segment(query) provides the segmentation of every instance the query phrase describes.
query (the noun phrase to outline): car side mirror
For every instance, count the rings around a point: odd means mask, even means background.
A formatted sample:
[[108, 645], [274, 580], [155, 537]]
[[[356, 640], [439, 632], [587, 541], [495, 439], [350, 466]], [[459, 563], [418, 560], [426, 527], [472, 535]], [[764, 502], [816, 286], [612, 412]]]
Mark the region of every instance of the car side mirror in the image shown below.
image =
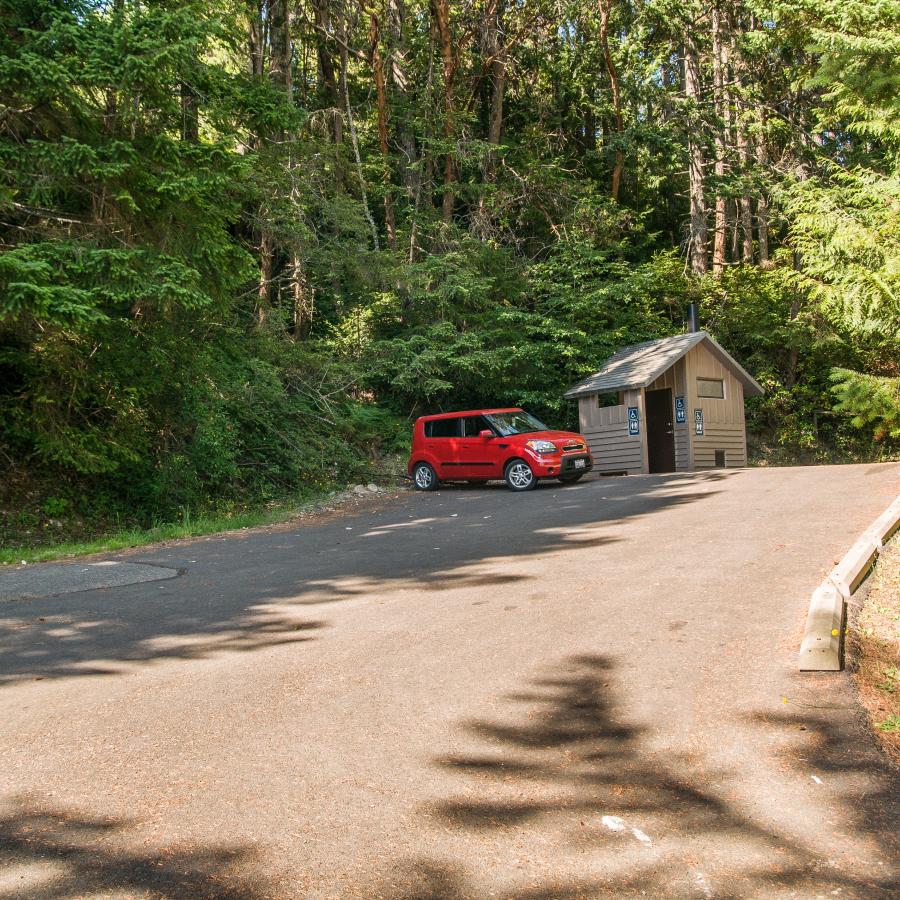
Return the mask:
[[490, 430], [485, 429], [480, 431], [479, 437], [483, 439], [491, 439], [494, 437], [494, 433]]

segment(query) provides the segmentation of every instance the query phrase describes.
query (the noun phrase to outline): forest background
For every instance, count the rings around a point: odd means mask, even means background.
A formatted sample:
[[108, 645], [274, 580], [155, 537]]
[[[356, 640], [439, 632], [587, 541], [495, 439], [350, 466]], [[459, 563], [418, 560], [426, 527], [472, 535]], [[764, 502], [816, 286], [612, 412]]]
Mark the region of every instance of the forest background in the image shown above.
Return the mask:
[[800, 0], [703, 3], [679, 0], [6, 0], [0, 5], [0, 543], [28, 545], [67, 535], [150, 525], [212, 510], [225, 514], [365, 477], [375, 460], [403, 451], [412, 417], [430, 411], [484, 405], [523, 405], [554, 426], [576, 425], [576, 412], [561, 393], [623, 344], [683, 331], [688, 302], [699, 303], [702, 323], [765, 387], [765, 396], [747, 403], [751, 457], [768, 464], [897, 458], [900, 427], [900, 3], [889, 0]]

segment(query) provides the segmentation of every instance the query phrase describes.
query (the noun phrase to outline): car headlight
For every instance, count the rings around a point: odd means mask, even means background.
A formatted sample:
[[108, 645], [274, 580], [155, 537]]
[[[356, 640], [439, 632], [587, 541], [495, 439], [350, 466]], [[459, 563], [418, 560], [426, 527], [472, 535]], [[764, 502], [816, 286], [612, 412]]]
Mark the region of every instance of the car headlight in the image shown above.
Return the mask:
[[538, 454], [547, 454], [556, 453], [557, 451], [556, 445], [549, 441], [545, 440], [528, 440], [525, 445]]

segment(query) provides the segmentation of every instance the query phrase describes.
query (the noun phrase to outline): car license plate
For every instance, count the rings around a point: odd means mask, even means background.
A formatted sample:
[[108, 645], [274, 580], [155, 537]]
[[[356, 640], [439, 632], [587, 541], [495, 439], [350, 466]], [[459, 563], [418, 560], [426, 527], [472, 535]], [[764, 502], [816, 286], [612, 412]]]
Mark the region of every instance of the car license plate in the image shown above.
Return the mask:
[[573, 461], [574, 463], [574, 468], [584, 468], [587, 462], [583, 459], [578, 459]]

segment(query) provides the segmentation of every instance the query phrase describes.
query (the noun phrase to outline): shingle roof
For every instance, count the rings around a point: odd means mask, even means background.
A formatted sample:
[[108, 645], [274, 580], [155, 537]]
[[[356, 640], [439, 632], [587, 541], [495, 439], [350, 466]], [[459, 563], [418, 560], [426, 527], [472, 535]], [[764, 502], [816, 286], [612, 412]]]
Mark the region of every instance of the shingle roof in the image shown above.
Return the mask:
[[743, 383], [747, 395], [760, 395], [764, 393], [762, 388], [707, 332], [699, 331], [632, 345], [624, 348], [612, 355], [596, 373], [571, 387], [564, 396], [569, 399], [587, 395], [632, 389], [643, 388], [650, 384], [685, 355], [694, 347], [705, 341], [708, 349]]

